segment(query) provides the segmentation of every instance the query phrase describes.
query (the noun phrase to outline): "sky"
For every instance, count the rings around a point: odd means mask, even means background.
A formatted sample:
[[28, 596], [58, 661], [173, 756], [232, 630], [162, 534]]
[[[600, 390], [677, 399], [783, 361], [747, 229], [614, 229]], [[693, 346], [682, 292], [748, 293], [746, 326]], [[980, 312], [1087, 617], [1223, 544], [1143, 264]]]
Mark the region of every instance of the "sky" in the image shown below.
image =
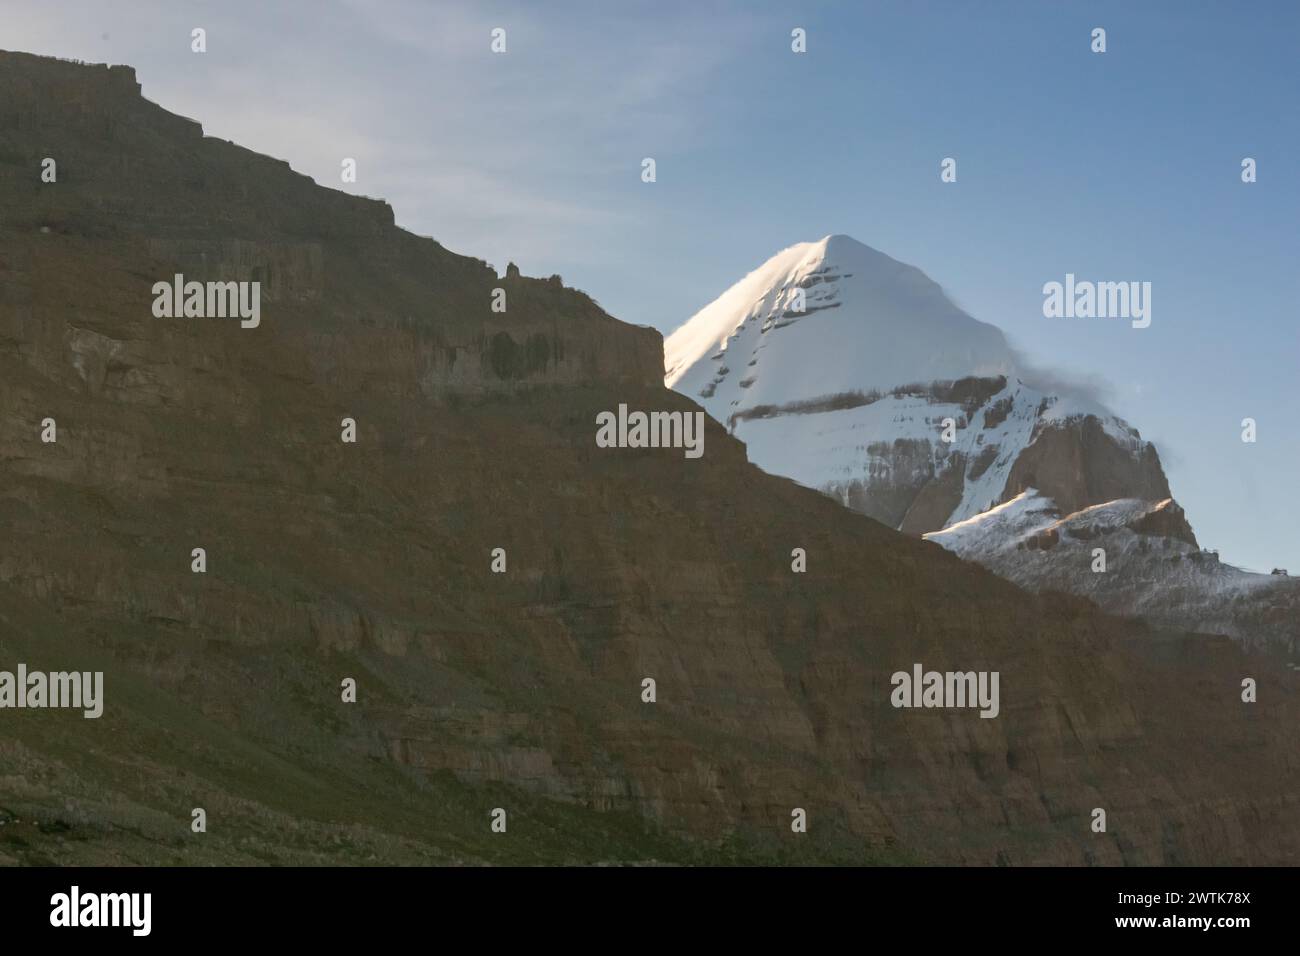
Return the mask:
[[[1300, 5], [1289, 0], [1101, 2], [702, 2], [422, 0], [0, 0], [0, 48], [135, 66], [147, 99], [202, 122], [207, 133], [283, 159], [323, 184], [389, 200], [400, 225], [502, 269], [512, 260], [528, 275], [560, 274], [620, 319], [669, 332], [779, 249], [842, 232], [923, 270], [972, 316], [999, 326], [1043, 382], [1088, 389], [1153, 441], [1202, 545], [1247, 568], [1300, 567], [1300, 329], [1300, 109]], [[1151, 325], [1137, 330], [1124, 320], [1044, 318], [1043, 285], [1068, 274], [1087, 280], [1151, 282]], [[342, 158], [357, 159], [357, 183], [340, 182]], [[1257, 183], [1240, 181], [1244, 157], [1257, 160]], [[957, 182], [940, 182], [940, 162], [957, 160]], [[191, 30], [206, 29], [207, 53], [191, 52]], [[807, 53], [791, 52], [791, 30], [805, 29]], [[506, 53], [491, 52], [492, 29], [505, 29]], [[1240, 440], [1245, 417], [1257, 422], [1257, 442]], [[642, 182], [642, 159], [656, 160], [656, 182]], [[1090, 49], [1096, 27], [1106, 29], [1106, 53]]]

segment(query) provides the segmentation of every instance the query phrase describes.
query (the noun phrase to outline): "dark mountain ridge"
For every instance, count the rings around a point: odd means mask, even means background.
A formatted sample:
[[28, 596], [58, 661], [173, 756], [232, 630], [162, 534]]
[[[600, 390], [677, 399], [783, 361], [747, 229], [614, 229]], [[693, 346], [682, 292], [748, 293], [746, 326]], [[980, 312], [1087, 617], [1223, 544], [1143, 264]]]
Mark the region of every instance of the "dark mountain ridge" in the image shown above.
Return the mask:
[[[30, 863], [773, 861], [1014, 863], [1262, 863], [1300, 860], [1296, 678], [1222, 639], [1159, 635], [1067, 596], [1032, 596], [978, 567], [750, 465], [743, 446], [710, 419], [701, 460], [670, 449], [597, 449], [595, 414], [619, 406], [692, 412], [699, 406], [663, 387], [661, 336], [617, 321], [560, 282], [509, 276], [395, 227], [388, 205], [321, 188], [280, 162], [214, 139], [142, 98], [132, 72], [0, 52], [0, 665], [105, 671], [104, 716], [0, 709], [0, 861]], [[996, 720], [968, 710], [905, 710], [890, 706], [891, 674], [920, 662], [933, 670], [999, 670], [1003, 700]], [[150, 288], [174, 276], [265, 282], [261, 324], [153, 317]], [[1241, 703], [1244, 676], [1260, 681], [1259, 704]], [[791, 549], [807, 549], [808, 573], [791, 573]], [[58, 160], [58, 182], [40, 182], [42, 158]], [[808, 811], [808, 834], [791, 833], [792, 809]], [[190, 832], [193, 807], [207, 810], [208, 832]], [[1108, 832], [1091, 832], [1092, 808], [1107, 809]], [[340, 442], [342, 418], [356, 419], [357, 443]], [[341, 702], [340, 681], [357, 680], [357, 703]], [[489, 830], [496, 807], [510, 815], [505, 835]], [[508, 312], [491, 312], [493, 288], [506, 289]], [[491, 573], [492, 549], [506, 549], [507, 572]], [[57, 420], [57, 443], [40, 441], [43, 419]], [[206, 549], [207, 573], [190, 571], [194, 547]], [[645, 677], [656, 680], [657, 702], [641, 701]]]

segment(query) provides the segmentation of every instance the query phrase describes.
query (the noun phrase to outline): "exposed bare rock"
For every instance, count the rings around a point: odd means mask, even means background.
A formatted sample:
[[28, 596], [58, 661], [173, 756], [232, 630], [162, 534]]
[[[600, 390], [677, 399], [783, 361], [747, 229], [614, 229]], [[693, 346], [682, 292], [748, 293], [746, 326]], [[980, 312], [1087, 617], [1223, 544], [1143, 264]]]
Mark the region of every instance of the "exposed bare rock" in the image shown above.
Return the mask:
[[[1054, 500], [1067, 514], [1120, 498], [1139, 498], [1151, 501], [1162, 501], [1170, 497], [1169, 487], [1154, 446], [1145, 442], [1122, 444], [1106, 431], [1097, 416], [1084, 416], [1064, 424], [1041, 427], [1033, 440], [1016, 459], [998, 502], [1009, 500], [1029, 487]], [[1184, 528], [1185, 535], [1191, 536], [1190, 528]]]

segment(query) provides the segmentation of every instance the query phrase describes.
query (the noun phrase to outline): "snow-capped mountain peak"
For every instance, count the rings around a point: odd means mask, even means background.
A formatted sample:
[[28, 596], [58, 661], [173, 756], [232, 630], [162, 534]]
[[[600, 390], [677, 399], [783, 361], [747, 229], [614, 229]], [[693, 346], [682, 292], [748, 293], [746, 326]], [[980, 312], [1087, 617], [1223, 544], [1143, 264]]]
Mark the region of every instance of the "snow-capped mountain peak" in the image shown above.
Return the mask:
[[747, 444], [751, 459], [761, 467], [819, 489], [891, 526], [915, 533], [934, 531], [980, 514], [1035, 483], [1070, 510], [1121, 497], [1169, 497], [1168, 488], [1153, 449], [1132, 428], [1098, 404], [1082, 398], [1040, 391], [1022, 380], [1001, 330], [966, 315], [926, 274], [846, 236], [836, 235], [783, 249], [694, 316], [665, 340], [666, 383], [696, 400]]
[[921, 535], [1026, 587], [1079, 592], [1122, 614], [1141, 614], [1164, 626], [1217, 630], [1253, 644], [1295, 647], [1294, 619], [1300, 603], [1300, 582], [1281, 573], [1261, 576], [1220, 564], [1215, 553], [1203, 551], [1171, 493], [1155, 448], [1104, 406], [1078, 395], [1038, 387], [1017, 367], [1001, 331], [964, 313], [923, 273], [846, 236], [830, 236], [782, 250], [696, 314], [665, 341], [666, 383], [697, 401], [746, 444], [750, 460], [765, 470], [791, 478], [901, 531]]
[[706, 306], [665, 340], [666, 384], [700, 401], [716, 419], [726, 422], [733, 414], [761, 406], [779, 406], [857, 391], [963, 377], [1007, 374], [1014, 370], [1012, 354], [1001, 331], [962, 312], [925, 273], [841, 234], [783, 249]]

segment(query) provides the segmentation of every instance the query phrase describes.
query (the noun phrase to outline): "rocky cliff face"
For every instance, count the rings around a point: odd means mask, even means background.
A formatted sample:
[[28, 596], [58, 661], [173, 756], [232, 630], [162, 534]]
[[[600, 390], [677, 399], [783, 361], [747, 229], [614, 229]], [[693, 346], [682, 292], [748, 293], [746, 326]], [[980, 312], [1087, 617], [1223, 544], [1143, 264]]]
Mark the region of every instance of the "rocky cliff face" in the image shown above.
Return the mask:
[[[1106, 428], [1102, 419], [1094, 415], [1079, 416], [1065, 424], [1048, 424], [1040, 428], [1028, 446], [1015, 459], [997, 503], [1008, 500], [1031, 487], [1050, 497], [1068, 513], [1124, 498], [1137, 498], [1154, 503], [1170, 498], [1169, 486], [1154, 445], [1140, 440], [1135, 431], [1117, 433]], [[1184, 520], [1180, 533], [1191, 538], [1191, 530]]]
[[[974, 863], [1294, 863], [1300, 856], [1297, 677], [1223, 640], [1160, 636], [1072, 598], [1037, 598], [930, 543], [906, 536], [748, 463], [744, 446], [709, 421], [703, 458], [689, 461], [676, 449], [598, 449], [594, 416], [617, 407], [695, 411], [692, 400], [662, 388], [658, 334], [608, 318], [586, 296], [548, 281], [508, 276], [395, 228], [387, 206], [322, 189], [275, 161], [200, 135], [198, 127], [141, 99], [130, 72], [0, 53], [0, 517], [0, 666], [104, 671], [105, 714], [97, 721], [64, 711], [0, 710], [0, 860], [26, 862], [924, 861]], [[260, 324], [151, 315], [151, 284], [190, 271], [268, 283]], [[1001, 714], [891, 707], [891, 674], [917, 663], [938, 670], [999, 670]], [[1239, 700], [1244, 675], [1268, 687], [1256, 705]], [[42, 157], [58, 159], [58, 182], [40, 182]], [[191, 808], [207, 809], [208, 833], [190, 832]], [[809, 833], [790, 832], [792, 808], [808, 811]], [[1107, 809], [1108, 832], [1090, 832], [1092, 808]], [[807, 573], [791, 573], [791, 549], [807, 549]], [[490, 832], [495, 807], [508, 810], [508, 833]], [[508, 312], [491, 313], [492, 289], [505, 287]], [[356, 419], [357, 442], [340, 442], [342, 418]], [[357, 680], [357, 703], [341, 702], [340, 681]], [[195, 547], [206, 549], [206, 573], [190, 570]], [[44, 418], [57, 421], [57, 442], [41, 441]], [[643, 679], [656, 680], [657, 702], [643, 703]], [[490, 570], [494, 548], [506, 550], [505, 573]]]

